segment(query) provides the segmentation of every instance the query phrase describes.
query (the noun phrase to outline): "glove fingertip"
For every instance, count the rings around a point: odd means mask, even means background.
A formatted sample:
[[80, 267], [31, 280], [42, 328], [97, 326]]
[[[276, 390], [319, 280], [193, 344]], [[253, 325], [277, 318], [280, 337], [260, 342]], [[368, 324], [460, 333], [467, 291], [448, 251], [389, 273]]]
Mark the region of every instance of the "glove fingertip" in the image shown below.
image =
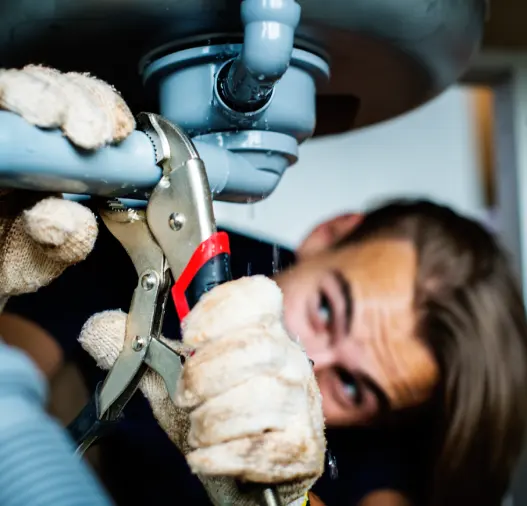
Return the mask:
[[122, 98], [115, 92], [115, 114], [114, 123], [113, 142], [117, 143], [122, 141], [130, 135], [136, 129], [136, 124], [134, 116]]
[[71, 215], [64, 207], [64, 201], [58, 198], [50, 197], [39, 202], [30, 209], [24, 212], [23, 216], [25, 229], [29, 236], [36, 242], [45, 246], [60, 246], [65, 242], [67, 234], [72, 231], [74, 225]]
[[87, 149], [93, 149], [124, 140], [136, 128], [135, 120], [129, 108], [115, 88], [104, 81], [87, 74], [71, 72], [66, 75], [67, 79], [78, 85], [83, 92], [87, 103], [91, 104], [92, 114], [98, 111], [100, 115], [98, 124], [99, 128], [95, 128], [95, 123], [88, 125], [83, 121], [78, 121], [78, 108], [71, 112], [72, 126], [76, 127], [78, 131], [74, 131], [70, 126], [66, 132], [73, 142]]
[[153, 411], [157, 411], [159, 406], [163, 404], [169, 397], [168, 391], [166, 389], [163, 379], [155, 372], [151, 370], [148, 370], [140, 381], [140, 390], [147, 399], [152, 407]]
[[39, 244], [46, 255], [53, 260], [70, 265], [84, 260], [94, 247], [98, 232], [97, 222], [95, 217], [89, 209], [77, 203], [54, 197], [50, 197], [39, 202], [32, 208], [24, 213], [24, 226], [27, 233], [35, 242]]
[[120, 310], [102, 312], [94, 315], [85, 323], [82, 329], [78, 340], [84, 350], [90, 354], [95, 360], [99, 367], [106, 370], [111, 368], [117, 359], [123, 347], [125, 336], [127, 315]]
[[61, 126], [66, 109], [66, 104], [58, 85], [57, 72], [40, 66], [30, 65], [21, 70], [13, 69], [5, 69], [0, 72], [0, 107], [19, 115], [30, 123], [43, 128], [55, 128]]

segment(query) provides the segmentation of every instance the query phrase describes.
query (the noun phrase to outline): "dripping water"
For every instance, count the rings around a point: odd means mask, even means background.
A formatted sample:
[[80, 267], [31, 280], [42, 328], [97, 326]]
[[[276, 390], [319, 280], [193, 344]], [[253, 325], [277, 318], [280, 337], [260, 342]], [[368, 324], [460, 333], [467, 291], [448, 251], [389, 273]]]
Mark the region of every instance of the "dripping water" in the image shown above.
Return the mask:
[[281, 270], [281, 268], [280, 247], [276, 244], [273, 245], [272, 254], [272, 271], [273, 275], [274, 275], [278, 274]]
[[329, 476], [331, 480], [336, 480], [338, 477], [338, 472], [337, 461], [335, 457], [332, 453], [331, 450], [327, 449], [326, 456], [327, 465], [327, 469], [329, 473]]

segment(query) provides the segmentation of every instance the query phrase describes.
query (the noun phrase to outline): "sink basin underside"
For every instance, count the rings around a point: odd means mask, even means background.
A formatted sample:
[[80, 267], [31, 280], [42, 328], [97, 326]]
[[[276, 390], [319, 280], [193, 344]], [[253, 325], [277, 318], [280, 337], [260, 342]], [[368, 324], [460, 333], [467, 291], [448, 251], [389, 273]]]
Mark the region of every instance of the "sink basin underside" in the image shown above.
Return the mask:
[[[366, 126], [395, 117], [416, 107], [441, 92], [461, 75], [479, 46], [484, 24], [485, 0], [306, 0], [298, 2], [302, 5], [302, 22], [297, 34], [297, 47], [312, 50], [330, 59], [332, 74], [331, 82], [319, 88], [319, 123], [326, 134]], [[240, 0], [77, 0], [4, 0], [0, 7], [0, 64], [5, 67], [20, 66], [27, 63], [42, 63], [64, 70], [88, 71], [114, 84], [134, 110], [156, 110], [155, 97], [145, 95], [138, 68], [140, 59], [150, 51], [170, 43], [172, 50], [190, 45], [241, 41]], [[337, 118], [339, 100], [343, 95], [356, 97], [355, 119]], [[330, 113], [335, 127], [327, 126]]]

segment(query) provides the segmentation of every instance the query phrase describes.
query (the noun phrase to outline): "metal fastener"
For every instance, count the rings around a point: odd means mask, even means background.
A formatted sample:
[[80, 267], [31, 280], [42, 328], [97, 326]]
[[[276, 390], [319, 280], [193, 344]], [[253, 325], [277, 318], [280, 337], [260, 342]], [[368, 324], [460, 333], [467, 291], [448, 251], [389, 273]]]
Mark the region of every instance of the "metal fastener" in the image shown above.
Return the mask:
[[158, 184], [160, 187], [165, 189], [170, 187], [171, 185], [170, 180], [165, 176], [160, 180]]
[[137, 335], [133, 342], [132, 347], [134, 351], [141, 351], [144, 347], [146, 344], [146, 339], [142, 337], [138, 336]]
[[186, 220], [184, 215], [180, 213], [172, 213], [169, 218], [169, 224], [172, 229], [176, 231], [179, 231], [184, 225]]
[[157, 279], [154, 273], [147, 273], [142, 276], [141, 281], [141, 285], [146, 291], [150, 291], [151, 290], [155, 287]]

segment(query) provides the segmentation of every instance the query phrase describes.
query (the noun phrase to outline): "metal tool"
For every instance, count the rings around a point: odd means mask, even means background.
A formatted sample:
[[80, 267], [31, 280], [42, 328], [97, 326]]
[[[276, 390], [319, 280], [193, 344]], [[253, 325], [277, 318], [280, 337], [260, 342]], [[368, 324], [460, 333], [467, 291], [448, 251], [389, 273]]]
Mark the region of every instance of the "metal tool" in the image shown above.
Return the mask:
[[[211, 194], [204, 165], [191, 141], [179, 128], [157, 115], [143, 113], [137, 118], [141, 128], [150, 139], [155, 149], [156, 159], [162, 170], [162, 177], [152, 193], [145, 211], [128, 208], [117, 200], [107, 202], [101, 210], [101, 217], [112, 234], [120, 241], [132, 260], [138, 275], [138, 283], [134, 292], [127, 321], [124, 347], [105, 380], [97, 389], [93, 399], [70, 425], [69, 430], [78, 445], [78, 452], [82, 454], [102, 436], [106, 434], [120, 418], [125, 407], [136, 391], [142, 377], [149, 367], [162, 377], [171, 396], [175, 394], [182, 366], [179, 356], [159, 339], [170, 291], [179, 317], [183, 319], [202, 296], [216, 286], [231, 279], [228, 236], [223, 232], [217, 232], [213, 211]], [[272, 489], [264, 488], [258, 492], [264, 506], [280, 506], [279, 498]]]

